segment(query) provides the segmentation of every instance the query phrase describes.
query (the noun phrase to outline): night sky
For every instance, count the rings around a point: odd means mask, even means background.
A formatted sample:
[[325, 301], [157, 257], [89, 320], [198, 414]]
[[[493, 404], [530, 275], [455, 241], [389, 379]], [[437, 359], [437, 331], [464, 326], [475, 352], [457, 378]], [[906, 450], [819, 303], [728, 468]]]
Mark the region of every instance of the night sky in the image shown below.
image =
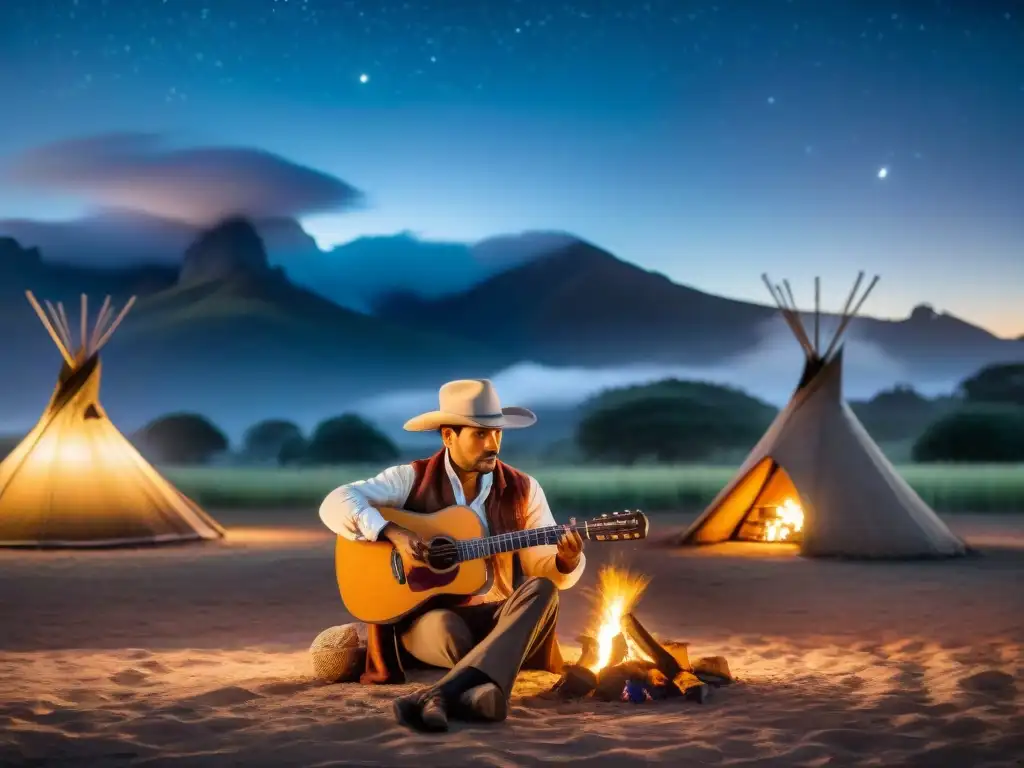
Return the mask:
[[[643, 266], [712, 292], [765, 302], [761, 271], [791, 278], [798, 300], [812, 301], [812, 275], [822, 275], [824, 300], [838, 309], [859, 268], [883, 274], [865, 312], [900, 317], [924, 300], [1009, 336], [1024, 333], [1024, 4], [1008, 0], [754, 0], [710, 3], [681, 0], [448, 0], [395, 2], [382, 0], [3, 0], [0, 10], [0, 160], [47, 142], [115, 131], [157, 131], [185, 144], [258, 147], [339, 177], [366, 194], [363, 208], [304, 220], [323, 247], [365, 235], [411, 230], [429, 239], [466, 240], [529, 229], [568, 230]], [[86, 196], [46, 196], [0, 181], [0, 217], [62, 218], [80, 214], [90, 203]]]

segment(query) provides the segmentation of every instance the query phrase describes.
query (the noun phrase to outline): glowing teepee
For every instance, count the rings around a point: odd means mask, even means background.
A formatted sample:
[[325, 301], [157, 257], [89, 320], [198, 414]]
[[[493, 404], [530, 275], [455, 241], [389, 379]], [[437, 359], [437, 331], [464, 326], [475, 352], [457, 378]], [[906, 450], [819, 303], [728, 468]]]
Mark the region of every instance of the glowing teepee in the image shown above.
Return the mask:
[[711, 544], [731, 540], [799, 543], [802, 555], [871, 558], [908, 558], [964, 555], [967, 549], [894, 468], [842, 397], [842, 335], [878, 280], [877, 275], [855, 305], [854, 300], [864, 273], [860, 273], [845, 305], [837, 329], [825, 351], [821, 352], [819, 287], [817, 279], [813, 343], [799, 315], [788, 281], [784, 281], [786, 292], [762, 276], [781, 313], [806, 354], [805, 366], [795, 392], [733, 477], [679, 540], [684, 545]]
[[76, 346], [62, 303], [55, 307], [47, 300], [45, 312], [30, 291], [26, 296], [64, 358], [57, 385], [39, 422], [0, 465], [0, 547], [101, 547], [152, 544], [222, 538], [225, 530], [153, 468], [109, 420], [99, 400], [101, 365], [98, 355], [136, 299], [132, 297], [116, 316], [107, 297], [89, 334], [87, 297], [82, 294], [80, 340]]

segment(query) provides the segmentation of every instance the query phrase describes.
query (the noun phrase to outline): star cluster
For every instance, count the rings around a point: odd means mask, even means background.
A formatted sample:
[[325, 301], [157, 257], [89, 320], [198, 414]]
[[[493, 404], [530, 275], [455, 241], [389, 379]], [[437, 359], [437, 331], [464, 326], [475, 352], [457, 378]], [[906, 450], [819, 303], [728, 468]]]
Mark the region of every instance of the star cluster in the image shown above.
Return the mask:
[[[127, 3], [104, 0], [57, 0], [47, 3], [10, 1], [5, 7], [17, 52], [48, 76], [38, 79], [40, 96], [59, 96], [75, 89], [106, 89], [135, 85], [174, 101], [187, 101], [193, 93], [245, 87], [329, 102], [471, 100], [502, 103], [561, 103], [580, 108], [647, 105], [700, 94], [713, 82], [716, 89], [762, 87], [760, 102], [784, 107], [786, 99], [781, 93], [803, 77], [802, 89], [838, 83], [846, 103], [863, 104], [898, 91], [897, 85], [925, 87], [947, 81], [951, 69], [986, 67], [977, 89], [1007, 98], [1024, 93], [1024, 74], [1008, 65], [1021, 59], [1024, 14], [986, 2], [973, 11], [958, 2], [883, 3], [833, 3], [827, 10], [816, 0], [778, 0], [685, 4], [672, 0], [596, 0], [557, 4], [536, 0], [498, 2], [406, 0], [143, 0]], [[372, 80], [374, 89], [358, 89]]]

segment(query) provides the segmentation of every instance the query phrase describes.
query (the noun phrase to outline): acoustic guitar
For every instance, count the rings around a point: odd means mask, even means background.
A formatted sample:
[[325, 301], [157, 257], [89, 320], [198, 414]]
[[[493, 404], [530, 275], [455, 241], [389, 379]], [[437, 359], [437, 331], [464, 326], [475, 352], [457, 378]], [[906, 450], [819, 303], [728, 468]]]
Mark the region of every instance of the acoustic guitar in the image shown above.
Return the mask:
[[429, 600], [439, 597], [466, 597], [487, 592], [493, 579], [487, 558], [500, 553], [511, 552], [529, 547], [556, 544], [564, 531], [577, 530], [584, 539], [601, 542], [646, 539], [649, 523], [643, 512], [630, 510], [601, 515], [588, 521], [486, 536], [483, 522], [468, 506], [451, 506], [431, 514], [418, 514], [391, 508], [379, 508], [384, 519], [418, 534], [429, 546], [423, 562], [406, 563], [389, 541], [353, 541], [339, 536], [336, 543], [335, 562], [338, 585], [345, 608], [359, 621], [374, 624], [392, 624], [407, 616]]

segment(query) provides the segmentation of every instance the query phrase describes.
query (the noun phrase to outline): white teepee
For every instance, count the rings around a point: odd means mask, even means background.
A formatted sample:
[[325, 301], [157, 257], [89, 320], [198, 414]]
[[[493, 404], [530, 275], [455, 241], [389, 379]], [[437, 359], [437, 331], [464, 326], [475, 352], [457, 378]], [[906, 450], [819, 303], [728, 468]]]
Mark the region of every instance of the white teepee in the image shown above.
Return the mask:
[[803, 555], [872, 558], [942, 557], [965, 554], [966, 548], [892, 466], [844, 400], [842, 393], [842, 335], [878, 280], [877, 275], [854, 306], [853, 302], [864, 275], [860, 273], [841, 315], [838, 328], [824, 353], [819, 350], [819, 282], [815, 281], [814, 343], [805, 329], [787, 281], [783, 281], [785, 291], [762, 276], [780, 311], [807, 355], [804, 370], [795, 392], [734, 476], [681, 538], [682, 545], [709, 544], [732, 540], [765, 541], [798, 541]]
[[87, 297], [82, 294], [80, 340], [76, 346], [62, 303], [55, 307], [47, 300], [45, 312], [30, 291], [26, 292], [30, 302], [64, 359], [57, 385], [39, 422], [0, 465], [0, 547], [101, 547], [151, 544], [221, 538], [225, 530], [153, 468], [109, 420], [99, 400], [101, 367], [98, 353], [134, 303], [134, 296], [115, 318], [108, 296], [103, 304], [90, 335], [87, 331], [88, 317]]

